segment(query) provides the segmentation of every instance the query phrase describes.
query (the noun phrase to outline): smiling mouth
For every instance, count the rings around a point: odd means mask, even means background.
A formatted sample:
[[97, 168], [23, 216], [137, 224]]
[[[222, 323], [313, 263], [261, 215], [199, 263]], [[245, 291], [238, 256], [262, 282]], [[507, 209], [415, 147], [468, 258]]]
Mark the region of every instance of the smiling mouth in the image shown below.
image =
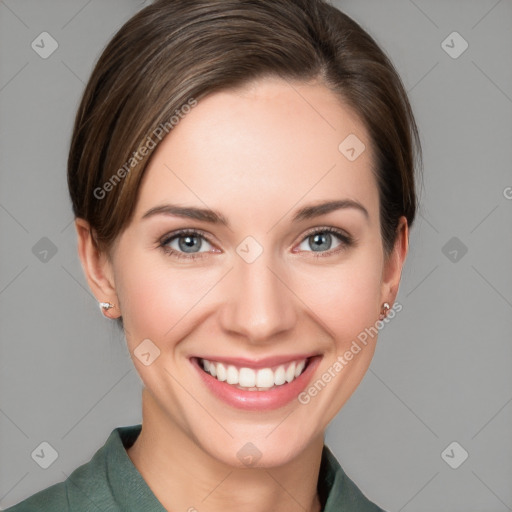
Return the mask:
[[225, 382], [236, 388], [246, 391], [268, 391], [292, 382], [300, 376], [308, 366], [312, 358], [308, 357], [269, 367], [259, 368], [257, 369], [214, 361], [202, 358], [197, 358], [200, 368], [206, 373], [215, 378], [220, 382]]

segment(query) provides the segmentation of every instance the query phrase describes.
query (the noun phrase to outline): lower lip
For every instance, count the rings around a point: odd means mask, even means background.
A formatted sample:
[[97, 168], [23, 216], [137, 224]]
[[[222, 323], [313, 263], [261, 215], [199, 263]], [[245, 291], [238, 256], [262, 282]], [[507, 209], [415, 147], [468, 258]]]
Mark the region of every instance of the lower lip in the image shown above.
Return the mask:
[[201, 368], [199, 360], [195, 357], [190, 359], [192, 363], [196, 368], [201, 378], [212, 393], [226, 403], [234, 407], [246, 410], [273, 410], [282, 407], [298, 397], [308, 384], [321, 359], [321, 355], [310, 358], [306, 368], [299, 377], [294, 379], [291, 383], [284, 384], [267, 391], [245, 391], [238, 388], [225, 382], [221, 382]]

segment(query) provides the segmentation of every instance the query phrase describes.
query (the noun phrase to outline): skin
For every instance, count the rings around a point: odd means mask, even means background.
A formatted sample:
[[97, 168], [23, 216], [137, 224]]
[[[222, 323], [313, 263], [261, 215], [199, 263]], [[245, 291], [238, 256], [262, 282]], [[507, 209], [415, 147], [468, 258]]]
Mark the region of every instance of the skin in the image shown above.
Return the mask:
[[[379, 319], [383, 302], [394, 304], [408, 247], [407, 219], [401, 218], [393, 251], [385, 258], [380, 230], [378, 189], [372, 170], [372, 153], [366, 129], [354, 113], [321, 83], [294, 83], [266, 78], [239, 89], [214, 93], [202, 99], [157, 147], [144, 177], [132, 222], [117, 238], [109, 257], [95, 249], [87, 221], [76, 219], [79, 255], [90, 287], [99, 301], [109, 301], [117, 306], [104, 314], [113, 318], [123, 315], [128, 346], [135, 366], [143, 382], [143, 428], [138, 440], [126, 452], [166, 510], [230, 511], [320, 511], [316, 488], [326, 427], [355, 390], [369, 367], [375, 348], [375, 336], [306, 406], [295, 400], [280, 409], [262, 412], [244, 411], [221, 402], [204, 385], [188, 358], [194, 355], [256, 358], [313, 352], [323, 355], [311, 382], [316, 382], [361, 333]], [[165, 253], [157, 241], [179, 229], [201, 229], [208, 237], [202, 241], [200, 260], [181, 259]], [[140, 219], [148, 209], [168, 203], [208, 208], [221, 212], [229, 221], [230, 227], [162, 214]], [[356, 208], [340, 209], [314, 218], [292, 222], [294, 211], [306, 205], [336, 199], [352, 199], [365, 207], [369, 218]], [[334, 234], [321, 252], [315, 252], [308, 229], [335, 227], [353, 236], [354, 244], [346, 246]], [[366, 144], [366, 150], [352, 163], [339, 151], [338, 146], [352, 132]], [[248, 264], [235, 250], [250, 235], [263, 247], [263, 254]], [[132, 352], [148, 337], [161, 351], [152, 364], [145, 366]], [[255, 467], [244, 467], [236, 454], [247, 442], [252, 442], [263, 454]], [[167, 244], [180, 251], [179, 238]]]

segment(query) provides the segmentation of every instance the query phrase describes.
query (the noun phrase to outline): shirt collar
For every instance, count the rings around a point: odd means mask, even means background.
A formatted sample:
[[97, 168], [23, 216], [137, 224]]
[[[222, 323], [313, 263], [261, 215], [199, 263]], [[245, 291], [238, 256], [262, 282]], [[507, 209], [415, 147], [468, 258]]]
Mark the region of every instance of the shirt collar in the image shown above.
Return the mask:
[[133, 445], [141, 431], [142, 425], [137, 425], [118, 427], [114, 429], [105, 443], [106, 453], [106, 467], [107, 477], [110, 484], [114, 501], [120, 505], [120, 510], [129, 511], [167, 512], [153, 493], [129, 457], [126, 449]]

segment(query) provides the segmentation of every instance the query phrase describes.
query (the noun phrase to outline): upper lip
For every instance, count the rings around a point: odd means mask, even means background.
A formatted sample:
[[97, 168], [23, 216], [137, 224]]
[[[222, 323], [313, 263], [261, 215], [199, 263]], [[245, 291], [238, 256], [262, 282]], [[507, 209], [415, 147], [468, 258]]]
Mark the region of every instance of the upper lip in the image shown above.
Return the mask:
[[307, 353], [305, 354], [282, 355], [276, 356], [272, 356], [255, 360], [255, 359], [214, 356], [195, 356], [199, 359], [204, 359], [217, 362], [230, 364], [237, 367], [246, 367], [258, 369], [271, 367], [293, 362], [294, 361], [299, 361], [319, 355], [318, 353]]

